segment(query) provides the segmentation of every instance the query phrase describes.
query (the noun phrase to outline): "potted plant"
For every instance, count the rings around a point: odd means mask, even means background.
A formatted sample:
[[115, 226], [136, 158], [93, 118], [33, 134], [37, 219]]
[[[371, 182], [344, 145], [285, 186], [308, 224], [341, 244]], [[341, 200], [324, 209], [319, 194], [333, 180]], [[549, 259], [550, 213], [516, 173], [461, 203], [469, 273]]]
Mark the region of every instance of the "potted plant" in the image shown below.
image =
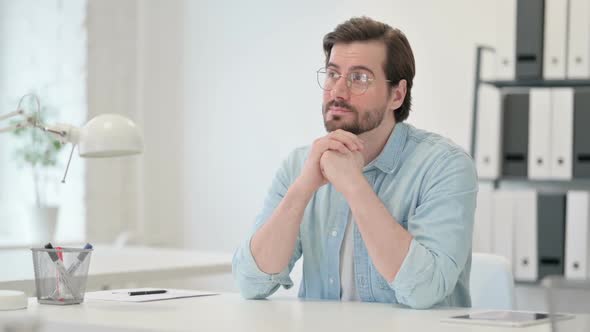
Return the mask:
[[[20, 167], [27, 167], [31, 169], [35, 196], [35, 205], [31, 210], [31, 220], [32, 224], [31, 231], [31, 239], [34, 244], [42, 243], [53, 240], [56, 227], [59, 209], [58, 206], [49, 203], [48, 196], [48, 184], [56, 179], [52, 174], [57, 164], [57, 156], [64, 146], [52, 136], [36, 128], [28, 127], [16, 129], [13, 133], [19, 139], [20, 143], [16, 148], [14, 152], [14, 156]], [[54, 110], [47, 106], [42, 106], [39, 111], [29, 115], [29, 120], [44, 122], [42, 117], [53, 113]], [[32, 99], [28, 99], [32, 102], [27, 109], [31, 110], [36, 109], [37, 106]]]

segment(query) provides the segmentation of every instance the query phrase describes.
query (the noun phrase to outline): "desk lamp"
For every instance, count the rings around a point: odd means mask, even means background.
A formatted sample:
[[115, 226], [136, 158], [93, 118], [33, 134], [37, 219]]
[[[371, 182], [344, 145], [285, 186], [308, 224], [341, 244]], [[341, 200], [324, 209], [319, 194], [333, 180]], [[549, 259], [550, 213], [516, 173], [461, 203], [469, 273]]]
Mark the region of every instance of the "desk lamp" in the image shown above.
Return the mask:
[[[10, 118], [19, 116], [25, 119], [14, 125], [0, 129], [0, 133], [12, 131], [21, 128], [32, 127], [37, 128], [54, 136], [63, 144], [72, 142], [72, 148], [62, 182], [64, 183], [75, 147], [78, 146], [79, 156], [85, 158], [100, 158], [124, 156], [138, 154], [143, 151], [143, 138], [135, 123], [126, 117], [116, 114], [101, 114], [88, 121], [84, 126], [78, 127], [67, 124], [46, 125], [40, 121], [40, 105], [39, 98], [33, 94], [27, 94], [20, 99], [16, 111], [0, 116], [0, 121]], [[21, 107], [22, 101], [28, 97], [33, 98], [36, 104], [36, 116], [27, 115]]]
[[[64, 184], [75, 147], [78, 146], [79, 156], [85, 158], [100, 158], [124, 156], [138, 154], [143, 151], [143, 137], [134, 122], [123, 116], [115, 114], [102, 114], [95, 117], [81, 127], [65, 124], [46, 125], [40, 121], [40, 100], [35, 94], [27, 94], [20, 98], [17, 109], [10, 113], [0, 116], [0, 121], [15, 117], [22, 117], [22, 121], [8, 127], [0, 128], [0, 133], [13, 131], [22, 128], [32, 127], [37, 128], [53, 136], [63, 144], [72, 142], [72, 147], [62, 182]], [[27, 298], [24, 292], [0, 290], [0, 310], [13, 310], [27, 308]], [[33, 98], [36, 105], [36, 116], [26, 114], [21, 105], [23, 100], [28, 97]]]

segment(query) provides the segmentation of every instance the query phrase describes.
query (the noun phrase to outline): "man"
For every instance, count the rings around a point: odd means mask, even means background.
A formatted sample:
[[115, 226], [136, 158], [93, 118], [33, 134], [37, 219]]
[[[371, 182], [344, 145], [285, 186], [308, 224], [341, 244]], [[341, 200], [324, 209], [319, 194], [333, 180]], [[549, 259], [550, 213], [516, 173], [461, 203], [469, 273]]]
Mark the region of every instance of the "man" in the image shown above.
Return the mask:
[[408, 117], [411, 103], [411, 89], [415, 71], [413, 55], [407, 39], [401, 31], [366, 17], [349, 19], [326, 35], [323, 42], [327, 65], [318, 71], [318, 81], [323, 89], [323, 118], [328, 134], [314, 141], [312, 146], [295, 150], [287, 159], [277, 173], [252, 233], [234, 255], [233, 272], [243, 296], [247, 298], [265, 298], [281, 286], [288, 288], [293, 285], [289, 274], [295, 262], [303, 255], [303, 278], [299, 293], [302, 298], [370, 301], [399, 303], [415, 308], [427, 308], [435, 305], [454, 306], [470, 306], [469, 279], [471, 260], [471, 242], [477, 187], [476, 173], [471, 158], [460, 148], [440, 136], [417, 129], [403, 122]]

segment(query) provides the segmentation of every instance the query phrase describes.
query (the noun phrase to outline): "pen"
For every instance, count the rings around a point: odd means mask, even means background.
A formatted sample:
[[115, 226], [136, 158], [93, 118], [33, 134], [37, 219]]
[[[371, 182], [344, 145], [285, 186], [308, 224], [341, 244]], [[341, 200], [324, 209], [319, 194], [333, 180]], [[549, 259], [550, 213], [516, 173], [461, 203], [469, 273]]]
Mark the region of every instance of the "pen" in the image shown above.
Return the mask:
[[128, 292], [129, 296], [144, 295], [160, 294], [165, 293], [168, 291], [166, 290], [149, 290], [147, 291], [134, 291]]
[[[77, 260], [67, 269], [68, 274], [73, 275], [73, 273], [77, 270], [84, 260], [89, 253], [89, 251], [85, 251], [80, 253], [77, 257]], [[93, 247], [91, 244], [87, 243], [84, 247], [83, 249], [86, 250], [92, 249]]]
[[[61, 277], [63, 282], [75, 299], [79, 297], [78, 291], [77, 293], [76, 289], [72, 285], [70, 281], [69, 276], [62, 261], [59, 258], [58, 254], [54, 251], [47, 251], [48, 254], [56, 266], [58, 273]], [[51, 243], [47, 243], [44, 247], [46, 249], [54, 249]]]

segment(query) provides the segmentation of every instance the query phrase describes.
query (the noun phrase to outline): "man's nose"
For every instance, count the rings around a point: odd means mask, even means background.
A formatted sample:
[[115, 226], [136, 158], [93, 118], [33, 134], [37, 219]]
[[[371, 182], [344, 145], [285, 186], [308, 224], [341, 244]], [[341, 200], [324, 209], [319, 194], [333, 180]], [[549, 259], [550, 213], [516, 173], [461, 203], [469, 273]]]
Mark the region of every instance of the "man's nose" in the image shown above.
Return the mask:
[[350, 92], [348, 86], [347, 87], [347, 82], [345, 77], [340, 77], [336, 83], [335, 84], [331, 91], [331, 97], [334, 99], [341, 99], [348, 100], [350, 96]]

